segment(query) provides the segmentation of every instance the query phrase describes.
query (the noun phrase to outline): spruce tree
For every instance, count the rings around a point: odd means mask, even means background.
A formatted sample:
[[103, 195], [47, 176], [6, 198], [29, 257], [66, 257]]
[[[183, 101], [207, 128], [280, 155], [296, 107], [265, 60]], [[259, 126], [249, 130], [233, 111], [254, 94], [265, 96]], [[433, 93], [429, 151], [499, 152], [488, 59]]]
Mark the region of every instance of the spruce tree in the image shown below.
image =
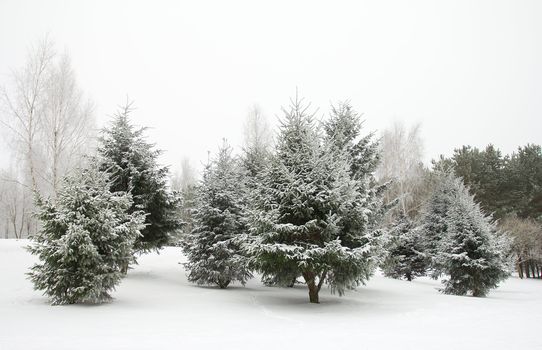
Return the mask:
[[244, 179], [238, 159], [233, 157], [231, 147], [224, 143], [217, 156], [205, 168], [202, 181], [197, 190], [196, 208], [194, 218], [194, 230], [183, 239], [183, 251], [188, 261], [185, 265], [188, 275], [188, 280], [201, 285], [217, 285], [221, 288], [225, 288], [231, 283], [237, 281], [244, 285], [251, 275], [247, 265], [247, 260], [241, 249], [242, 237], [246, 229], [242, 221], [244, 192]]
[[448, 235], [448, 216], [451, 205], [457, 193], [458, 189], [462, 186], [461, 181], [449, 172], [443, 171], [437, 171], [435, 174], [435, 185], [433, 190], [427, 201], [422, 208], [420, 218], [420, 229], [424, 244], [423, 250], [427, 259], [427, 263], [431, 272], [431, 278], [436, 279], [442, 274], [441, 267], [436, 259], [435, 259], [439, 251], [441, 241]]
[[442, 291], [447, 294], [464, 295], [470, 292], [476, 297], [483, 297], [493, 288], [497, 288], [497, 284], [508, 277], [508, 266], [502, 240], [496, 235], [497, 230], [490, 217], [485, 216], [480, 207], [469, 193], [466, 187], [460, 182], [455, 182], [458, 187], [452, 198], [452, 202], [446, 218], [447, 234], [441, 241], [436, 259], [442, 271], [447, 277], [444, 281], [444, 287]]
[[40, 261], [32, 267], [29, 276], [36, 289], [44, 291], [54, 304], [97, 303], [110, 300], [110, 293], [120, 281], [123, 276], [122, 269], [132, 258], [134, 242], [143, 228], [144, 214], [138, 211], [127, 213], [132, 205], [131, 195], [122, 192], [110, 193], [108, 176], [94, 168], [81, 170], [64, 180], [55, 202], [38, 199], [38, 217], [42, 224], [42, 229], [33, 238], [33, 244], [28, 248], [30, 252], [38, 257]]
[[128, 104], [115, 115], [109, 127], [104, 129], [100, 138], [100, 144], [98, 148], [100, 169], [111, 175], [111, 192], [119, 191], [132, 193], [133, 203], [130, 212], [142, 210], [146, 213], [145, 227], [135, 243], [135, 251], [140, 253], [159, 249], [170, 242], [170, 234], [182, 227], [178, 215], [177, 207], [179, 199], [168, 187], [168, 168], [159, 165], [158, 160], [161, 151], [154, 149], [154, 145], [147, 142], [144, 136], [145, 128], [135, 128], [130, 122], [129, 117], [132, 107]]
[[399, 279], [404, 278], [409, 281], [420, 276], [424, 276], [427, 268], [427, 259], [424, 253], [424, 247], [422, 237], [419, 231], [415, 228], [413, 223], [408, 217], [401, 215], [393, 224], [391, 230], [389, 231], [384, 249], [385, 253], [385, 258], [382, 267], [383, 272], [385, 276]]
[[369, 230], [373, 230], [380, 226], [382, 218], [388, 207], [383, 202], [383, 194], [387, 187], [387, 184], [379, 185], [374, 178], [374, 174], [380, 160], [379, 146], [378, 142], [373, 141], [374, 133], [370, 133], [364, 136], [361, 135], [363, 123], [361, 119], [361, 115], [355, 111], [348, 101], [332, 105], [330, 116], [328, 120], [322, 124], [325, 132], [325, 140], [335, 152], [344, 153], [350, 165], [350, 176], [355, 182], [358, 191], [365, 194], [366, 198], [365, 206], [366, 225], [363, 229]]
[[284, 115], [278, 138], [276, 154], [272, 155], [265, 179], [265, 186], [262, 203], [251, 211], [250, 231], [254, 240], [246, 245], [253, 265], [264, 277], [282, 285], [290, 284], [293, 276], [302, 276], [308, 286], [310, 303], [319, 303], [319, 290], [326, 283], [341, 295], [348, 289], [362, 283], [373, 273], [375, 266], [374, 256], [378, 241], [374, 231], [369, 229], [373, 209], [368, 206], [372, 195], [352, 177], [350, 156], [343, 147], [336, 147], [323, 137], [308, 109], [296, 98], [289, 110], [283, 109]]

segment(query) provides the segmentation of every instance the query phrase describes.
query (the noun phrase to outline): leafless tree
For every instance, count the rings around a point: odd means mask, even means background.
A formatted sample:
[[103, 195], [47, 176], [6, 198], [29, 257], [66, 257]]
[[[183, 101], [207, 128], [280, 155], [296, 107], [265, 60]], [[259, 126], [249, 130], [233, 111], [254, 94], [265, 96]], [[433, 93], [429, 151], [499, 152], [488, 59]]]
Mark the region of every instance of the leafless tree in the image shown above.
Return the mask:
[[46, 37], [42, 42], [30, 49], [26, 63], [22, 69], [12, 72], [10, 90], [3, 86], [1, 92], [1, 102], [3, 118], [0, 118], [0, 123], [9, 130], [15, 147], [22, 155], [28, 170], [30, 185], [33, 190], [38, 191], [38, 181], [39, 171], [37, 166], [38, 152], [38, 140], [44, 109], [45, 100], [44, 96], [49, 76], [49, 69], [54, 58], [55, 54], [52, 44]]
[[399, 201], [395, 210], [390, 213], [401, 213], [412, 218], [416, 216], [423, 199], [426, 192], [425, 186], [427, 170], [425, 168], [422, 161], [423, 151], [423, 144], [420, 134], [420, 124], [413, 125], [411, 128], [407, 128], [403, 123], [395, 122], [391, 128], [384, 130], [380, 143], [381, 151], [381, 161], [376, 173], [379, 180], [383, 182], [392, 181], [385, 195], [386, 202]]
[[76, 165], [82, 159], [82, 155], [87, 151], [93, 137], [94, 123], [92, 114], [93, 110], [92, 102], [84, 100], [83, 95], [76, 82], [75, 75], [71, 65], [69, 56], [65, 54], [51, 66], [45, 96], [45, 105], [43, 119], [42, 137], [47, 146], [45, 156], [48, 161], [46, 177], [52, 188], [52, 193], [56, 195], [60, 180], [66, 170]]
[[185, 191], [188, 188], [196, 185], [197, 181], [197, 173], [190, 160], [188, 157], [184, 156], [181, 160], [180, 165], [180, 169], [178, 168], [174, 171], [171, 177], [171, 188], [176, 191], [181, 192]]
[[243, 146], [245, 150], [252, 150], [259, 153], [267, 152], [272, 145], [273, 139], [270, 126], [268, 121], [258, 105], [252, 105], [244, 123], [244, 144]]
[[4, 170], [0, 173], [0, 210], [4, 225], [4, 234], [5, 238], [9, 238], [11, 232], [13, 233], [13, 237], [19, 239], [29, 235], [35, 221], [32, 216], [33, 205], [30, 191], [21, 182], [17, 180], [17, 173], [12, 169]]
[[83, 98], [83, 94], [77, 85], [74, 72], [67, 54], [58, 56], [51, 41], [47, 37], [36, 45], [30, 48], [26, 61], [20, 69], [12, 71], [6, 86], [0, 88], [0, 124], [8, 145], [12, 152], [11, 156], [17, 165], [14, 169], [0, 173], [0, 180], [7, 188], [0, 204], [4, 207], [6, 219], [15, 237], [21, 237], [26, 230], [27, 236], [36, 226], [31, 214], [34, 210], [32, 202], [35, 194], [43, 196], [51, 195], [55, 196], [60, 180], [68, 170], [81, 162], [81, 157], [94, 143], [94, 121], [92, 115], [92, 104]]
[[530, 219], [519, 218], [515, 216], [509, 216], [499, 221], [499, 228], [511, 237], [512, 241], [512, 252], [514, 256], [518, 273], [520, 278], [542, 278], [542, 225], [534, 220]]

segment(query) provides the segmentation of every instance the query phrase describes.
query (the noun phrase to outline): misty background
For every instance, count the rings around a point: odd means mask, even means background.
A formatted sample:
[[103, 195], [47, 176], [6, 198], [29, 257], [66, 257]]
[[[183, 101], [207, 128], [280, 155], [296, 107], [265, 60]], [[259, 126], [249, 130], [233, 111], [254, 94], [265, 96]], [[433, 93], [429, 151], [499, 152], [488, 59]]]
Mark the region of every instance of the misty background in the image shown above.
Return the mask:
[[[244, 121], [252, 105], [257, 104], [272, 124], [296, 89], [324, 115], [328, 113], [330, 103], [347, 99], [364, 115], [366, 130], [382, 130], [398, 119], [409, 125], [420, 122], [425, 147], [424, 158], [427, 162], [464, 144], [482, 147], [492, 142], [506, 154], [527, 143], [541, 143], [542, 77], [542, 3], [537, 1], [458, 1], [450, 2], [416, 1], [349, 2], [277, 1], [268, 3], [249, 1], [206, 1], [186, 3], [171, 1], [142, 2], [138, 1], [1, 1], [0, 6], [0, 78], [5, 81], [10, 72], [23, 64], [29, 47], [48, 33], [58, 51], [65, 51], [70, 55], [79, 86], [94, 103], [97, 126], [102, 127], [127, 97], [135, 101], [134, 124], [151, 127], [148, 138], [165, 151], [161, 160], [175, 169], [185, 155], [197, 166], [207, 159], [207, 151], [215, 151], [224, 136], [236, 147], [242, 143]], [[7, 152], [0, 152], [2, 163], [8, 162]]]

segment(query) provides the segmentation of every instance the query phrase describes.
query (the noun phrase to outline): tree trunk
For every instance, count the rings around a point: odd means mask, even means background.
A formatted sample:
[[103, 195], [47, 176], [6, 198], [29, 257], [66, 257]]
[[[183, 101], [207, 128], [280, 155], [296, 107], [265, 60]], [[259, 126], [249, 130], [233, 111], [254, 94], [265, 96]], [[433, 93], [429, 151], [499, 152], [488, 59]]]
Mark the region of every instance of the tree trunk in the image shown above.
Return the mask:
[[226, 289], [228, 286], [230, 282], [230, 280], [225, 280], [219, 279], [218, 283], [217, 283], [220, 289]]
[[309, 297], [310, 303], [319, 303], [319, 297], [318, 293], [319, 293], [318, 287], [315, 282], [315, 279], [316, 275], [313, 271], [308, 271], [303, 273], [303, 276], [305, 280], [309, 290]]
[[127, 262], [126, 264], [122, 264], [121, 269], [121, 273], [125, 275], [126, 275], [128, 271], [129, 265]]
[[292, 288], [294, 287], [297, 280], [297, 277], [294, 277], [291, 282], [287, 285], [287, 287]]
[[521, 264], [518, 259], [518, 261], [516, 263], [516, 269], [518, 273], [519, 278], [522, 279], [524, 278], [523, 271]]
[[26, 223], [26, 229], [27, 237], [28, 239], [31, 235], [31, 218], [27, 218]]
[[22, 214], [21, 212], [21, 218], [19, 230], [19, 239], [22, 239], [23, 237], [23, 231], [25, 222], [24, 222], [26, 214], [26, 210], [23, 206]]
[[17, 235], [17, 229], [16, 218], [15, 216], [12, 220], [12, 224], [14, 232], [15, 238], [15, 239], [19, 239], [19, 237]]
[[37, 184], [35, 167], [34, 163], [33, 148], [33, 138], [34, 137], [30, 136], [28, 141], [27, 153], [28, 151], [27, 158], [28, 164], [31, 180], [31, 187], [33, 192], [38, 193], [38, 188]]

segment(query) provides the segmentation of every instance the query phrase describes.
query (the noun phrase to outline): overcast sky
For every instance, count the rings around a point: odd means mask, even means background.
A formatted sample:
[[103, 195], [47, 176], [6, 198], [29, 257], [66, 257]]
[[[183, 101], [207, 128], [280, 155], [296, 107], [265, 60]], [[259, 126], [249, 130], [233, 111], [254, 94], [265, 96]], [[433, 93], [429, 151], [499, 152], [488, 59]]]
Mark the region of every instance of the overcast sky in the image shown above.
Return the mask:
[[491, 142], [507, 153], [526, 142], [542, 144], [542, 1], [339, 1], [190, 1], [12, 1], [0, 0], [0, 85], [5, 82], [10, 69], [20, 67], [28, 47], [48, 33], [59, 49], [69, 51], [81, 87], [95, 102], [98, 125], [102, 126], [128, 94], [138, 107], [132, 117], [136, 124], [152, 127], [149, 138], [166, 151], [164, 162], [175, 165], [185, 154], [197, 162], [206, 158], [207, 149], [214, 151], [224, 136], [235, 146], [241, 143], [243, 122], [251, 105], [258, 104], [272, 122], [296, 89], [325, 115], [331, 102], [347, 99], [364, 115], [368, 130], [381, 130], [397, 119], [409, 124], [421, 121], [427, 160], [465, 144], [482, 147]]

